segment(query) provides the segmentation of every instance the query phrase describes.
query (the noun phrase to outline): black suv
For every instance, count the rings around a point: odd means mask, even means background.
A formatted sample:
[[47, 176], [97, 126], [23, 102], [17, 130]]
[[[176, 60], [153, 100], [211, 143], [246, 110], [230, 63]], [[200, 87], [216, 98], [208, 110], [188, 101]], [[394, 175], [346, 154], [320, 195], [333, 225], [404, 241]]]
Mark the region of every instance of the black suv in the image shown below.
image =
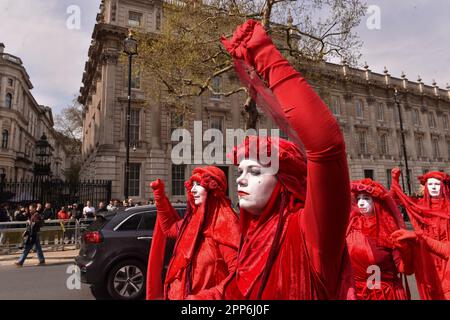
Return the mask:
[[[82, 282], [90, 284], [93, 294], [98, 298], [108, 298], [124, 300], [132, 300], [144, 298], [145, 292], [146, 276], [148, 256], [154, 227], [156, 219], [156, 208], [153, 204], [145, 206], [132, 207], [125, 210], [99, 215], [94, 223], [90, 225], [83, 235], [81, 247], [79, 254], [75, 259], [76, 263], [80, 269]], [[172, 253], [174, 241], [168, 241], [166, 253], [166, 267]], [[185, 214], [186, 205], [173, 205], [181, 217]]]

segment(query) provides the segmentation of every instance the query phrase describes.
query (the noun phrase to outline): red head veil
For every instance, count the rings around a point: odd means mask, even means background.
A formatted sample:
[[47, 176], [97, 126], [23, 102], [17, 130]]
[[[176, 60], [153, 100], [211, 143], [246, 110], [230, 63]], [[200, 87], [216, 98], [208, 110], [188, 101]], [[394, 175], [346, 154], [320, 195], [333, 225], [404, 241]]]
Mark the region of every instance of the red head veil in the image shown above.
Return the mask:
[[[218, 243], [237, 248], [239, 240], [237, 236], [229, 232], [229, 219], [237, 221], [238, 217], [234, 211], [230, 206], [230, 201], [226, 196], [227, 183], [225, 175], [221, 169], [211, 166], [194, 169], [192, 175], [189, 180], [185, 182], [187, 198], [187, 210], [175, 244], [174, 252], [166, 274], [165, 282], [170, 283], [181, 272], [190, 272], [192, 266], [191, 263], [197, 248], [202, 230], [207, 226], [213, 228], [212, 237]], [[161, 280], [162, 262], [163, 254], [159, 254], [158, 262], [149, 261], [149, 272], [156, 271], [156, 275], [147, 275], [156, 280], [148, 281], [148, 284], [153, 286], [150, 290], [149, 298], [155, 298], [162, 297], [162, 284]], [[191, 190], [194, 180], [207, 190], [207, 196], [204, 203], [200, 206], [195, 206]], [[152, 251], [161, 252], [165, 248], [160, 248], [156, 244], [162, 244], [161, 238], [165, 238], [163, 233], [159, 232], [157, 237], [153, 237], [150, 259], [152, 259]], [[185, 295], [189, 295], [191, 286], [189, 276], [187, 276], [186, 290]], [[155, 232], [157, 229], [158, 221], [155, 227]]]
[[[258, 156], [263, 149], [265, 155], [278, 154], [278, 171], [276, 175], [278, 182], [264, 210], [261, 215], [255, 216], [242, 209], [240, 211], [240, 221], [242, 234], [240, 251], [238, 261], [238, 268], [236, 278], [238, 287], [243, 295], [247, 298], [257, 281], [262, 280], [260, 294], [272, 265], [280, 243], [286, 231], [285, 221], [289, 213], [296, 212], [303, 206], [306, 195], [306, 160], [298, 146], [291, 142], [280, 138], [274, 138], [263, 136], [248, 136], [241, 145], [234, 149], [229, 157], [233, 159], [235, 166], [241, 161], [249, 157], [250, 148], [257, 148]], [[273, 241], [267, 241], [262, 239], [273, 239]]]
[[449, 192], [450, 184], [450, 176], [443, 172], [439, 172], [433, 171], [435, 172], [429, 172], [423, 175], [418, 178], [420, 182], [424, 187], [424, 197], [421, 203], [425, 206], [431, 207], [431, 197], [428, 190], [427, 186], [426, 186], [428, 179], [433, 178], [438, 180], [442, 182], [441, 189], [441, 195], [439, 198], [439, 208], [444, 211], [448, 211], [448, 207], [450, 203], [450, 190]]
[[[429, 225], [433, 221], [432, 217], [438, 217], [446, 219], [450, 218], [448, 209], [449, 199], [449, 177], [446, 173], [440, 172], [430, 172], [418, 178], [424, 188], [424, 197], [416, 202], [403, 193], [399, 184], [394, 180], [392, 186], [392, 190], [395, 194], [400, 202], [405, 208], [415, 231], [421, 231], [423, 227]], [[434, 264], [434, 257], [429, 250], [427, 245], [424, 240], [419, 238], [415, 252], [415, 274], [417, 282], [417, 287], [422, 300], [439, 300], [444, 299], [441, 280]], [[441, 195], [438, 200], [438, 206], [432, 209], [432, 199], [425, 184], [429, 178], [434, 178], [442, 181], [441, 190]]]
[[[393, 248], [393, 246], [390, 235], [395, 231], [401, 228], [407, 228], [393, 198], [389, 194], [383, 185], [371, 179], [363, 179], [361, 180], [353, 181], [351, 187], [354, 203], [358, 194], [364, 193], [372, 197], [374, 203], [374, 207], [376, 218], [376, 235], [378, 244], [386, 247]], [[351, 214], [348, 232], [353, 228], [358, 227], [357, 224], [358, 219], [361, 215], [358, 208], [354, 207]]]

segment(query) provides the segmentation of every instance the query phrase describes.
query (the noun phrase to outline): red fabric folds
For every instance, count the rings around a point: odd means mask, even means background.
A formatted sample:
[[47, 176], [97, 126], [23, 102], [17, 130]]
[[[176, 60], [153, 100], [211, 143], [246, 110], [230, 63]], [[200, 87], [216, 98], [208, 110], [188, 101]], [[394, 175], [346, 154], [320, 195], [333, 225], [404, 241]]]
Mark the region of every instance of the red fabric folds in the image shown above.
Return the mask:
[[[234, 271], [235, 267], [239, 237], [238, 217], [230, 206], [230, 201], [225, 195], [227, 185], [225, 176], [222, 170], [212, 166], [194, 169], [192, 177], [186, 183], [188, 198], [188, 209], [181, 225], [174, 220], [171, 228], [162, 227], [168, 220], [167, 215], [171, 212], [168, 201], [158, 202], [155, 195], [155, 199], [159, 218], [165, 217], [157, 222], [160, 229], [156, 228], [150, 253], [147, 285], [155, 287], [148, 287], [148, 298], [183, 299], [211, 299], [222, 293], [224, 280]], [[173, 255], [168, 267], [164, 284], [164, 290], [162, 290], [161, 274], [162, 266], [161, 260], [164, 256], [165, 236], [170, 235], [173, 228], [177, 229], [176, 241]], [[191, 190], [193, 181], [199, 182], [207, 191], [206, 201], [200, 206], [195, 206], [190, 190]]]
[[[400, 213], [388, 191], [379, 183], [370, 179], [364, 179], [352, 182], [351, 188], [355, 205], [352, 211], [347, 234], [347, 240], [356, 288], [356, 295], [359, 300], [405, 300], [410, 296], [403, 286], [400, 273], [407, 269], [412, 274], [412, 248], [407, 248], [402, 252], [395, 248], [390, 235], [397, 230], [406, 228]], [[356, 204], [356, 197], [362, 193], [372, 196], [374, 206], [374, 213], [369, 216], [362, 214]], [[380, 272], [381, 280], [379, 288], [373, 287], [369, 288], [368, 281], [373, 272], [370, 266], [377, 266]]]
[[[241, 209], [242, 238], [236, 274], [227, 283], [223, 297], [229, 299], [343, 299], [352, 297], [350, 265], [345, 244], [345, 234], [350, 208], [350, 192], [344, 140], [338, 124], [323, 102], [300, 75], [278, 51], [259, 23], [250, 20], [237, 29], [230, 41], [223, 39], [224, 46], [235, 60], [242, 60], [249, 66], [253, 67], [269, 86], [268, 88], [252, 80], [253, 75], [241, 78], [254, 94], [262, 97], [263, 109], [282, 129], [284, 120], [295, 134], [288, 133], [295, 143], [281, 139], [260, 138], [250, 137], [232, 155], [236, 163], [246, 155], [246, 143], [256, 140], [261, 151], [275, 144], [279, 155], [278, 184], [263, 212], [257, 217]], [[302, 143], [306, 152], [307, 163], [301, 148]], [[297, 135], [301, 143], [295, 141]]]
[[[415, 231], [419, 235], [415, 252], [415, 274], [419, 293], [422, 300], [439, 300], [450, 299], [450, 273], [448, 259], [442, 257], [429, 246], [427, 239], [434, 240], [445, 244], [450, 241], [449, 232], [450, 232], [449, 199], [449, 176], [441, 172], [430, 172], [418, 178], [424, 186], [424, 194], [423, 198], [416, 200], [411, 198], [404, 194], [399, 183], [400, 169], [393, 169], [391, 191], [395, 196], [396, 201], [405, 208]], [[426, 181], [430, 178], [434, 178], [442, 181], [440, 197], [436, 198], [431, 197], [426, 186]]]

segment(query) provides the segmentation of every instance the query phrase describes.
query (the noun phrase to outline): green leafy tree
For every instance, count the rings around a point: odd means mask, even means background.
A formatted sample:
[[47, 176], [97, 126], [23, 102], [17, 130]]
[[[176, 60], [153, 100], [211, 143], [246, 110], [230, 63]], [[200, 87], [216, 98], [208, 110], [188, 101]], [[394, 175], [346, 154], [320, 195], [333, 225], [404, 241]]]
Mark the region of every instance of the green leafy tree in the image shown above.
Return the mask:
[[[251, 18], [261, 21], [274, 40], [279, 50], [295, 65], [305, 65], [333, 58], [339, 58], [355, 64], [358, 60], [361, 43], [354, 31], [366, 9], [365, 3], [360, 0], [305, 0], [301, 1], [285, 0], [219, 0], [199, 1], [188, 0], [184, 1], [165, 1], [162, 28], [158, 35], [138, 31], [140, 70], [153, 78], [144, 86], [151, 96], [160, 97], [167, 105], [182, 106], [184, 113], [190, 104], [189, 98], [202, 95], [207, 92], [216, 96], [229, 96], [235, 94], [242, 94], [249, 113], [255, 115], [254, 106], [245, 95], [247, 90], [240, 86], [233, 74], [232, 60], [220, 43], [220, 36], [231, 36], [236, 27]], [[247, 127], [252, 127], [256, 120], [251, 116], [247, 123]], [[217, 76], [221, 79], [220, 86], [216, 80]]]

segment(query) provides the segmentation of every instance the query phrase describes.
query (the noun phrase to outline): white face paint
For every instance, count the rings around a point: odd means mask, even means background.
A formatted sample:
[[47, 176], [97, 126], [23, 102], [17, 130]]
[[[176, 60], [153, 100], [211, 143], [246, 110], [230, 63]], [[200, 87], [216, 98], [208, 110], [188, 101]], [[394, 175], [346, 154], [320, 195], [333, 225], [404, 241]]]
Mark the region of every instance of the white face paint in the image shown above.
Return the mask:
[[191, 189], [191, 192], [194, 198], [194, 202], [196, 206], [200, 205], [205, 202], [206, 196], [207, 196], [207, 192], [205, 188], [201, 186], [198, 182], [194, 181], [193, 185]]
[[441, 185], [441, 181], [437, 179], [433, 178], [429, 178], [427, 181], [427, 185], [428, 191], [431, 197], [439, 197], [440, 195]]
[[358, 194], [357, 199], [357, 204], [361, 214], [370, 215], [373, 213], [373, 199], [371, 196], [361, 193], [363, 194]]
[[247, 159], [240, 162], [238, 170], [240, 176], [238, 177], [236, 181], [238, 185], [239, 207], [255, 215], [260, 215], [270, 198], [277, 183], [277, 179], [270, 167], [263, 167], [256, 161]]

